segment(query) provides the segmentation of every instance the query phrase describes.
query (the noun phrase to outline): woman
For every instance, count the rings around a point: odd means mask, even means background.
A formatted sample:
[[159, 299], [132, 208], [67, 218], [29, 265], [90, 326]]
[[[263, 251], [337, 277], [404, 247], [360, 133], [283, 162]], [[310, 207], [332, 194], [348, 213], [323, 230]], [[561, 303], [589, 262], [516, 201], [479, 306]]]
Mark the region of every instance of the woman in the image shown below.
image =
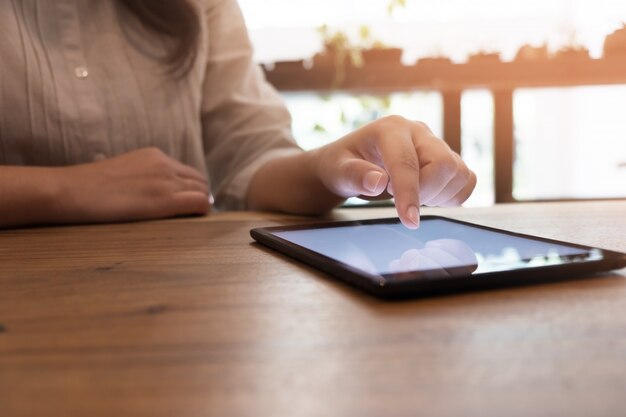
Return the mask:
[[277, 93], [267, 84], [252, 60], [252, 50], [241, 13], [235, 0], [54, 0], [0, 0], [0, 196], [0, 227], [47, 223], [112, 222], [208, 213], [210, 194], [220, 209], [272, 210], [304, 214], [322, 214], [352, 196], [375, 198], [394, 196], [399, 217], [408, 228], [418, 227], [420, 205], [450, 205], [462, 203], [473, 191], [477, 179], [461, 160], [423, 124], [393, 116], [376, 121], [324, 147], [306, 153], [296, 146], [290, 134], [290, 118]]

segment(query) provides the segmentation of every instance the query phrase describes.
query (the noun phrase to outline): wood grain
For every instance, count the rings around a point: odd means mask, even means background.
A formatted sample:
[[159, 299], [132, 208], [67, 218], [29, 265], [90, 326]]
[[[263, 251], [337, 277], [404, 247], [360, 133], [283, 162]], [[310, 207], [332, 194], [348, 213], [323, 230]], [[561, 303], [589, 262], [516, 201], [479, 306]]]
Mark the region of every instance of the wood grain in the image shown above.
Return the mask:
[[[312, 219], [261, 213], [222, 213], [210, 217], [112, 225], [38, 228], [0, 232], [0, 417], [43, 416], [335, 416], [619, 416], [626, 410], [626, 287], [625, 270], [584, 280], [399, 302], [383, 302], [353, 290], [312, 269], [252, 244], [248, 231], [253, 227], [307, 221]], [[517, 231], [626, 251], [626, 201], [609, 202], [505, 205], [482, 209], [431, 209], [426, 211]], [[393, 216], [392, 209], [345, 209], [332, 215], [337, 219]]]

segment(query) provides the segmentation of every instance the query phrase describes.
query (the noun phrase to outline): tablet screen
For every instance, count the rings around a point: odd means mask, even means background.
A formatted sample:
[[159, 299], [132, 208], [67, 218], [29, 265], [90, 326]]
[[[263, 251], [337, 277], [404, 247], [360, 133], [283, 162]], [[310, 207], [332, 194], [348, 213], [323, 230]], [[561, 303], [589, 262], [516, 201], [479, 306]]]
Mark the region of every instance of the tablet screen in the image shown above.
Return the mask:
[[555, 243], [499, 232], [441, 218], [429, 218], [422, 221], [419, 230], [410, 230], [399, 223], [379, 224], [359, 224], [343, 226], [271, 232], [276, 236], [370, 274], [389, 277], [418, 272], [429, 277], [476, 274], [559, 264], [602, 258], [602, 251]]

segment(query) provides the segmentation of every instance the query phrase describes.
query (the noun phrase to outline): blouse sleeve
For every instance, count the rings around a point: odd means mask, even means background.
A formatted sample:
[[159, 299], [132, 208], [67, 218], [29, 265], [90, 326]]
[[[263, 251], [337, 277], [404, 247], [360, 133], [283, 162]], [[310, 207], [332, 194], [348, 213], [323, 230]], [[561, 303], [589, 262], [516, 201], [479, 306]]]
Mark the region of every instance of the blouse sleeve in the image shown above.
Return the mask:
[[203, 141], [215, 204], [218, 209], [245, 209], [245, 198], [250, 181], [258, 169], [269, 160], [281, 156], [302, 152], [296, 145], [291, 133], [291, 118], [279, 94], [265, 79], [258, 65], [253, 62], [253, 52], [241, 10], [235, 0], [224, 0], [206, 10], [208, 50], [201, 108], [201, 117]]

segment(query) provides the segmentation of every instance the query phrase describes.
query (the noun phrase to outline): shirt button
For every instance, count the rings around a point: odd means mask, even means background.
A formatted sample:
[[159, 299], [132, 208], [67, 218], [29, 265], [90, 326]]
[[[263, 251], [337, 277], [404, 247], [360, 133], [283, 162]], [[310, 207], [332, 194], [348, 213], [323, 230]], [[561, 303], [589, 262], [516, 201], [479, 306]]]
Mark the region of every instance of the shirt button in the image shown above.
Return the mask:
[[89, 72], [87, 68], [83, 66], [80, 66], [75, 68], [74, 72], [77, 78], [82, 79], [87, 78], [89, 74]]
[[94, 161], [101, 161], [106, 159], [106, 155], [104, 153], [98, 152], [100, 153], [96, 153], [94, 157]]

